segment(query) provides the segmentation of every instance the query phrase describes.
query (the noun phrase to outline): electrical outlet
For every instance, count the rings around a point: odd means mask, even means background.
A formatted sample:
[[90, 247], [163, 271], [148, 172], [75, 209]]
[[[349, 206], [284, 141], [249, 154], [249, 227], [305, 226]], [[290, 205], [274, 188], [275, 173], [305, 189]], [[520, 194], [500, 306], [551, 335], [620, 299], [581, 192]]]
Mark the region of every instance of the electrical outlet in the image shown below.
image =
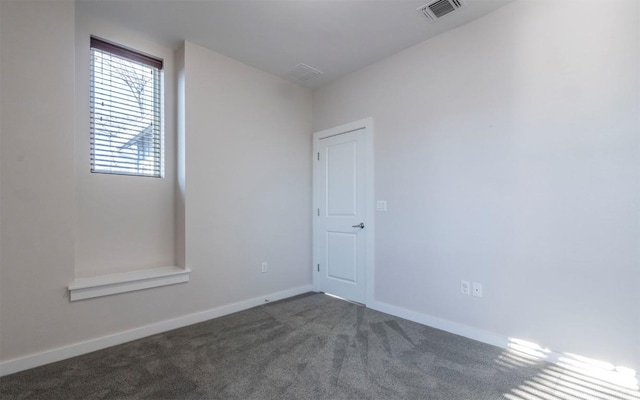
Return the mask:
[[470, 295], [471, 285], [469, 281], [466, 281], [462, 280], [460, 289], [462, 294], [466, 295]]
[[483, 288], [481, 283], [475, 283], [474, 281], [473, 286], [473, 296], [478, 297], [483, 297]]
[[268, 272], [268, 263], [266, 262], [262, 262], [261, 267], [261, 272], [264, 273]]

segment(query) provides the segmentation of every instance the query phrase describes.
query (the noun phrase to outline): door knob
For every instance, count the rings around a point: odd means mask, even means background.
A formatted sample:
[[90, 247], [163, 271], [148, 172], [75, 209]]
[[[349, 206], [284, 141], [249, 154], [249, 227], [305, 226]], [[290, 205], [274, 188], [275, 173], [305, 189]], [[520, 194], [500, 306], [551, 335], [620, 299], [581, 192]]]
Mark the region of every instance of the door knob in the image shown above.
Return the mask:
[[359, 228], [363, 229], [365, 227], [364, 223], [361, 223], [357, 225], [353, 225], [352, 227], [355, 228]]

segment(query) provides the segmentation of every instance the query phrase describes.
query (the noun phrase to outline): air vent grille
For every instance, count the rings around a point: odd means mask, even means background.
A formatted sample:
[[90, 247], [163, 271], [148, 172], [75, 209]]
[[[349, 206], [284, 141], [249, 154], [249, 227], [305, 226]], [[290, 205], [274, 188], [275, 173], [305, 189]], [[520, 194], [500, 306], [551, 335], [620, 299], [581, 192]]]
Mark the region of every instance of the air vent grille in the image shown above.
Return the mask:
[[421, 12], [426, 18], [432, 21], [440, 18], [457, 10], [462, 7], [462, 0], [437, 0], [432, 2], [418, 8], [417, 11]]
[[305, 82], [319, 75], [323, 75], [323, 72], [312, 67], [308, 65], [302, 63], [297, 65], [290, 71], [286, 75], [291, 79], [298, 82]]

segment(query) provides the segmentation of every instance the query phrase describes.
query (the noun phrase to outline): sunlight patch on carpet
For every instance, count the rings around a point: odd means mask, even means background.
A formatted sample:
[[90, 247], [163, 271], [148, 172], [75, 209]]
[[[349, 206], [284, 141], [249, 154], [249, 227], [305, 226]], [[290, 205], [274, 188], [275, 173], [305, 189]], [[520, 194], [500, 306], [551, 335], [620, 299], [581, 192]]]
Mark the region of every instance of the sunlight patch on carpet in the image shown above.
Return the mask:
[[540, 372], [509, 392], [503, 394], [504, 398], [511, 400], [561, 400], [570, 399], [591, 400], [595, 399], [604, 400], [640, 400], [640, 389], [636, 372], [632, 369], [614, 365], [606, 362], [570, 353], [557, 354], [535, 343], [511, 337], [507, 350], [494, 361], [504, 369], [524, 368], [528, 366], [540, 366], [545, 361], [552, 362]]

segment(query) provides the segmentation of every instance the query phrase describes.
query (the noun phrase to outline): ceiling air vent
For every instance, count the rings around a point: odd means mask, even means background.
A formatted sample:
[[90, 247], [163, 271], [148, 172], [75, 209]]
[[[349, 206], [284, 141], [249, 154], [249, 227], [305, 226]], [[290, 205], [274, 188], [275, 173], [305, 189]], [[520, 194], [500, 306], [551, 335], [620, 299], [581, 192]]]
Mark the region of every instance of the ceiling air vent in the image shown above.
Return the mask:
[[448, 14], [457, 10], [462, 7], [462, 0], [437, 0], [421, 6], [416, 10], [420, 12], [429, 20], [434, 21]]
[[286, 75], [293, 80], [299, 82], [304, 82], [324, 73], [308, 65], [302, 63], [297, 65], [290, 71]]

